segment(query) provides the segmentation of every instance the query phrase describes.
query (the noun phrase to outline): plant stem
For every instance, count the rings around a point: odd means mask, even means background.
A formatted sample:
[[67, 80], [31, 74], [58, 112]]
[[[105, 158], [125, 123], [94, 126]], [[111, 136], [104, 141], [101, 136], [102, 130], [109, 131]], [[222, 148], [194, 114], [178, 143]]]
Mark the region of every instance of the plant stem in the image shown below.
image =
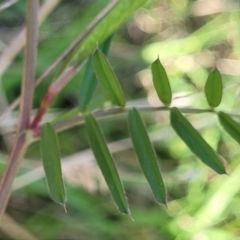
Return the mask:
[[[54, 129], [58, 132], [59, 132], [72, 128], [72, 127], [84, 124], [85, 120], [85, 117], [80, 111], [79, 114], [75, 116], [65, 120], [53, 124]], [[126, 107], [124, 108], [112, 108], [107, 110], [103, 110], [101, 109], [96, 111], [92, 113], [96, 119], [100, 120], [101, 119], [108, 119], [121, 115], [127, 114], [132, 108], [133, 107]], [[183, 113], [196, 114], [207, 113], [211, 113], [215, 114], [216, 113], [214, 110], [210, 109], [201, 109], [181, 108], [177, 108]], [[168, 111], [172, 108], [163, 106], [161, 107], [138, 107], [136, 108], [140, 111]], [[40, 135], [41, 130], [41, 126], [37, 126], [35, 130], [33, 127], [32, 131], [34, 132], [34, 138], [31, 139], [31, 143], [38, 140]]]
[[78, 69], [78, 64], [76, 64], [74, 65], [69, 67], [59, 76], [57, 80], [51, 83], [45, 95], [44, 96], [39, 109], [38, 110], [36, 115], [31, 124], [30, 128], [36, 128], [40, 122], [42, 118], [47, 111], [51, 105], [53, 101], [57, 95], [64, 87], [75, 74], [77, 73]]
[[23, 158], [28, 145], [27, 141], [26, 140], [26, 133], [25, 133], [21, 135], [20, 135], [14, 143], [8, 159], [7, 164], [5, 168], [1, 179], [0, 186], [0, 222], [1, 220], [5, 210], [10, 196], [13, 183], [19, 169], [22, 158]]
[[27, 27], [26, 36], [26, 45], [24, 59], [23, 77], [22, 84], [22, 96], [21, 100], [19, 117], [17, 129], [17, 138], [13, 145], [5, 168], [1, 179], [0, 186], [0, 220], [1, 220], [9, 199], [12, 187], [13, 182], [16, 176], [19, 169], [21, 160], [24, 155], [28, 145], [26, 131], [29, 127], [30, 123], [30, 119], [32, 107], [32, 102], [34, 87], [35, 71], [35, 67], [37, 48], [37, 33], [38, 29], [37, 25], [38, 9], [38, 0], [27, 0], [26, 5], [26, 10], [27, 14], [26, 23]]

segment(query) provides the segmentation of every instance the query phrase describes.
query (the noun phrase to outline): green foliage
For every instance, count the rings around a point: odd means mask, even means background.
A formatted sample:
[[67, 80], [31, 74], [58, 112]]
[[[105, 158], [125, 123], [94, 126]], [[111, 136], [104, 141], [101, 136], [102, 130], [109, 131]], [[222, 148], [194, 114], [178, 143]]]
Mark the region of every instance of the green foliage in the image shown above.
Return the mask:
[[[210, 13], [212, 8], [204, 6], [199, 7], [200, 1], [148, 1], [152, 4], [133, 13], [147, 1], [135, 1], [111, 1], [112, 7], [99, 15], [100, 10], [110, 1], [100, 1], [80, 3], [84, 12], [79, 12], [74, 1], [66, 6], [63, 0], [52, 19], [46, 20], [40, 31], [37, 76], [70, 44], [77, 35], [88, 33], [76, 44], [53, 74], [49, 74], [45, 82], [35, 89], [35, 107], [39, 107], [39, 112], [49, 110], [44, 118], [39, 120], [34, 128], [28, 127], [21, 132], [16, 132], [16, 139], [26, 139], [27, 144], [34, 142], [28, 149], [17, 178], [13, 187], [13, 200], [20, 198], [21, 204], [14, 205], [17, 215], [9, 208], [9, 212], [26, 229], [42, 239], [86, 239], [172, 239], [183, 240], [188, 239], [235, 240], [238, 234], [235, 230], [240, 223], [239, 194], [239, 152], [240, 134], [239, 115], [234, 113], [240, 103], [236, 93], [238, 82], [239, 69], [234, 67], [237, 62], [240, 17], [237, 9]], [[65, 79], [68, 84], [63, 90], [59, 82], [54, 86], [62, 90], [53, 104], [58, 108], [50, 109], [40, 100], [52, 79], [68, 65], [76, 67], [78, 73], [74, 79]], [[20, 55], [2, 78], [8, 99], [13, 100], [13, 94], [21, 78], [22, 55]], [[4, 169], [6, 158], [5, 154], [0, 155], [0, 171], [3, 177], [0, 186], [0, 194], [5, 197], [1, 188], [10, 178], [6, 169], [19, 169], [13, 164], [25, 154], [11, 151], [8, 168]], [[62, 177], [65, 178], [68, 201], [68, 216], [60, 211], [58, 205], [49, 200], [49, 194], [57, 202], [65, 206], [66, 196]], [[128, 201], [131, 208], [131, 215], [136, 222], [117, 212], [115, 204], [121, 213], [129, 214]], [[106, 59], [107, 52], [110, 42], [109, 36], [115, 33], [110, 53]], [[39, 165], [39, 144], [42, 152], [43, 170]], [[95, 16], [102, 19], [96, 21], [90, 31], [89, 24]], [[157, 205], [155, 201], [168, 205], [168, 209]], [[125, 25], [118, 27], [131, 16], [134, 17]], [[219, 66], [210, 74], [206, 69]], [[49, 190], [48, 194], [44, 180], [45, 174]], [[20, 208], [25, 204], [29, 207], [29, 211]], [[3, 139], [5, 139], [5, 121], [3, 124]], [[221, 105], [221, 110], [217, 111], [208, 107], [215, 108]], [[0, 233], [0, 239], [8, 239], [5, 235]], [[62, 155], [60, 160], [58, 137]], [[159, 106], [158, 97], [165, 106]], [[98, 43], [101, 50], [94, 51]], [[108, 191], [112, 194], [113, 201], [109, 198]], [[18, 5], [24, 6], [23, 2], [19, 0]], [[52, 98], [50, 87], [48, 96]], [[4, 208], [0, 200], [0, 210]], [[224, 175], [226, 169], [230, 176]], [[219, 127], [217, 116], [219, 121], [223, 128]], [[134, 158], [136, 152], [138, 163]], [[197, 157], [202, 161], [194, 161]], [[16, 149], [20, 148], [17, 141]], [[67, 104], [67, 110], [62, 107]]]
[[153, 83], [156, 91], [160, 100], [166, 105], [170, 105], [172, 100], [172, 94], [171, 89], [168, 78], [166, 72], [159, 59], [158, 59], [152, 63], [151, 67], [153, 78]]
[[222, 163], [219, 159], [216, 154], [213, 150], [201, 136], [189, 122], [181, 113], [176, 107], [172, 108], [170, 113], [171, 123], [172, 126], [176, 132], [182, 139], [194, 154], [200, 158], [204, 163], [212, 168], [217, 172], [220, 174], [222, 174], [226, 173], [224, 167]]
[[204, 90], [205, 90], [205, 94], [208, 102], [211, 107], [216, 107], [221, 103], [222, 95], [222, 87], [223, 89], [222, 82], [222, 78], [220, 73], [217, 68], [214, 71], [210, 73], [206, 82]]
[[125, 106], [125, 98], [123, 92], [119, 83], [105, 56], [97, 49], [96, 50], [93, 55], [93, 65], [96, 76], [104, 92], [108, 98], [110, 100], [115, 104], [121, 106]]
[[77, 47], [71, 56], [69, 62], [71, 62], [75, 60], [80, 57], [85, 57], [89, 55], [93, 51], [96, 46], [96, 41], [97, 41], [99, 45], [101, 43], [113, 34], [116, 29], [133, 14], [135, 10], [136, 10], [145, 4], [146, 4], [147, 1], [143, 0], [123, 0], [118, 2], [117, 2], [116, 6], [113, 7], [112, 11], [110, 11], [109, 15], [108, 13], [102, 21], [98, 22], [97, 26], [92, 32], [85, 40], [84, 42]]
[[46, 176], [47, 184], [49, 189], [49, 193], [53, 200], [58, 203], [62, 204], [65, 209], [66, 195], [64, 185], [63, 183], [61, 167], [60, 152], [58, 140], [57, 135], [54, 129], [50, 123], [47, 123], [43, 125], [41, 132], [41, 149], [43, 164]]
[[[80, 87], [79, 102], [79, 110], [81, 111], [85, 111], [86, 108], [92, 98], [97, 86], [97, 80], [95, 76], [94, 71], [92, 64], [92, 57], [90, 57], [87, 63], [87, 64], [84, 76]], [[104, 55], [107, 55], [110, 45], [112, 38], [112, 36], [111, 36], [104, 42], [101, 48]]]
[[234, 120], [227, 114], [221, 111], [218, 114], [219, 119], [221, 124], [226, 132], [239, 143], [240, 143], [240, 127], [239, 123]]
[[89, 143], [93, 151], [95, 157], [104, 177], [111, 193], [114, 200], [120, 212], [124, 213], [125, 214], [129, 214], [127, 203], [122, 185], [116, 168], [112, 157], [107, 147], [105, 140], [101, 131], [96, 121], [92, 115], [88, 115], [87, 117], [86, 115], [86, 126], [87, 134], [89, 139]]
[[129, 113], [128, 120], [130, 133], [134, 148], [138, 157], [139, 162], [146, 178], [149, 183], [155, 197], [158, 202], [161, 203], [166, 204], [166, 193], [164, 184], [160, 173], [155, 154], [143, 122], [139, 113], [136, 109], [132, 109]]

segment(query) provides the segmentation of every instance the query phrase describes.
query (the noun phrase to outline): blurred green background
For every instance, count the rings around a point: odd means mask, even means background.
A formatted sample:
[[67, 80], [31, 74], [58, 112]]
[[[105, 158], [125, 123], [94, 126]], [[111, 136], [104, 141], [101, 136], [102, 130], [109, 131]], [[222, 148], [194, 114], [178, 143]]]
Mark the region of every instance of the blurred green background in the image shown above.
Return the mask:
[[[7, 213], [21, 225], [23, 229], [30, 232], [39, 239], [47, 240], [60, 239], [87, 239], [91, 240], [108, 239], [192, 240], [231, 240], [240, 239], [240, 152], [238, 144], [224, 132], [213, 114], [188, 114], [187, 117], [206, 140], [220, 155], [230, 176], [220, 176], [204, 165], [192, 154], [170, 127], [167, 111], [155, 112], [143, 113], [147, 128], [154, 145], [168, 193], [168, 207], [157, 205], [142, 173], [130, 144], [125, 116], [99, 121], [115, 158], [125, 189], [133, 219], [118, 213], [95, 163], [92, 153], [88, 148], [87, 138], [83, 126], [70, 129], [59, 134], [64, 176], [68, 198], [66, 215], [60, 206], [52, 202], [48, 194], [41, 163], [39, 144], [35, 143], [29, 148], [18, 177], [15, 182]], [[235, 114], [239, 114], [240, 36], [240, 3], [235, 0], [172, 0], [164, 1], [152, 0], [146, 7], [138, 10], [127, 23], [121, 26], [114, 34], [108, 58], [120, 81], [130, 106], [140, 107], [145, 106], [161, 106], [153, 87], [149, 65], [158, 57], [167, 71], [173, 91], [173, 106], [188, 108], [209, 108], [203, 92], [205, 82], [210, 71], [217, 66], [223, 77], [224, 92], [222, 102], [218, 109]], [[37, 77], [60, 54], [109, 1], [62, 0], [40, 27], [37, 70]], [[1, 52], [17, 34], [24, 23], [25, 15], [25, 1], [20, 1], [0, 13], [0, 48]], [[85, 68], [64, 88], [55, 101], [45, 120], [54, 119], [56, 115], [72, 108], [78, 105], [79, 91]], [[10, 103], [19, 95], [21, 78], [23, 54], [19, 53], [1, 79], [4, 92], [0, 97], [1, 102], [5, 100]], [[37, 109], [53, 75], [51, 75], [35, 89], [34, 108]], [[16, 110], [1, 123], [1, 132], [10, 132], [17, 116]], [[89, 107], [108, 107], [99, 88], [97, 90]], [[0, 144], [1, 150], [1, 172], [5, 164], [7, 148], [2, 135]], [[0, 230], [0, 239], [12, 239], [5, 232]]]

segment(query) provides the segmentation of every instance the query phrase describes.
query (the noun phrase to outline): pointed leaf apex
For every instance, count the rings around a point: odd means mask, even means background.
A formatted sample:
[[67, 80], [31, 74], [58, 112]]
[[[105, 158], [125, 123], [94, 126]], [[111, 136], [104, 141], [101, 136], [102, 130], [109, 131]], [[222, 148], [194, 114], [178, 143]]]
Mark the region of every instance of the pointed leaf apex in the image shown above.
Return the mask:
[[124, 107], [126, 103], [124, 95], [121, 87], [116, 76], [111, 67], [108, 61], [102, 52], [97, 49], [96, 49], [92, 57], [93, 63], [93, 67], [97, 78], [103, 91], [108, 99], [112, 101], [113, 103], [122, 107]]
[[115, 165], [111, 154], [108, 149], [106, 142], [102, 133], [97, 123], [97, 122], [91, 114], [90, 114], [85, 117], [86, 122], [86, 126], [87, 134], [89, 139], [89, 143], [94, 154], [96, 160], [104, 178], [107, 184], [113, 198], [120, 212], [124, 214], [130, 214], [128, 207], [127, 202], [122, 184], [120, 179]]
[[133, 108], [133, 109], [129, 111], [128, 120], [129, 130], [130, 134], [133, 144], [133, 146], [137, 155], [140, 165], [147, 180], [151, 188], [157, 202], [159, 203], [166, 204], [166, 192], [163, 180], [158, 166], [154, 149], [151, 143], [146, 129], [143, 121], [137, 109]]
[[213, 108], [217, 107], [221, 102], [222, 98], [222, 93], [223, 89], [221, 73], [218, 70], [216, 66], [215, 68], [209, 75], [206, 82], [204, 89], [205, 95], [207, 99], [209, 106]]
[[50, 196], [55, 202], [59, 203], [65, 207], [66, 197], [65, 189], [63, 181], [61, 168], [60, 153], [58, 139], [54, 129], [50, 123], [47, 123], [43, 125], [41, 132], [41, 150], [44, 169], [45, 173]]
[[221, 174], [226, 174], [226, 172], [223, 164], [220, 160], [215, 152], [202, 137], [198, 132], [182, 114], [176, 107], [175, 107], [170, 110], [171, 125], [175, 131], [179, 136], [185, 143], [189, 148], [202, 162], [210, 167], [218, 173]]
[[159, 58], [158, 58], [152, 63], [151, 68], [152, 72], [153, 80], [154, 87], [156, 91], [159, 98], [164, 105], [170, 105], [172, 100], [172, 93], [168, 77], [164, 68], [161, 63]]

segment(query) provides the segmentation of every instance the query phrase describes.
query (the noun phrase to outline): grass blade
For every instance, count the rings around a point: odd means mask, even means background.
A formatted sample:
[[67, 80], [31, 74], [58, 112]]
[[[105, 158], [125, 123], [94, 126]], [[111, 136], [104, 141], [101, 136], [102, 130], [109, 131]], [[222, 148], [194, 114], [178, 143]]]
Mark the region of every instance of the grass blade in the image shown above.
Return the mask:
[[159, 169], [154, 151], [148, 135], [144, 125], [144, 123], [138, 111], [134, 107], [129, 113], [128, 118], [129, 130], [135, 151], [138, 157], [139, 162], [146, 178], [149, 183], [156, 200], [160, 203], [166, 204], [166, 193], [164, 184]]
[[64, 208], [65, 210], [66, 195], [63, 181], [62, 176], [60, 156], [59, 145], [57, 135], [55, 131], [50, 123], [47, 123], [42, 126], [41, 135], [41, 150], [44, 169], [46, 176], [47, 184], [49, 189], [49, 193], [52, 198], [55, 202], [60, 203]]
[[154, 87], [160, 100], [161, 100], [163, 104], [168, 105], [170, 105], [172, 100], [172, 93], [170, 85], [166, 72], [159, 59], [156, 60], [156, 61], [152, 63], [151, 68], [152, 72], [153, 80]]
[[226, 173], [224, 167], [222, 163], [219, 159], [216, 154], [213, 150], [197, 131], [181, 113], [178, 109], [174, 107], [174, 108], [171, 109], [170, 116], [171, 120], [171, 124], [173, 128], [179, 136], [185, 143], [194, 154], [199, 157], [201, 161], [216, 171], [217, 173], [222, 174]]
[[225, 131], [240, 144], [240, 127], [239, 123], [238, 123], [230, 117], [230, 116], [223, 112], [219, 112], [218, 114], [219, 120]]
[[125, 105], [125, 99], [120, 85], [116, 77], [107, 60], [103, 54], [97, 49], [96, 50], [93, 55], [93, 65], [96, 76], [105, 94], [108, 98], [110, 100], [115, 104], [124, 107]]
[[210, 73], [206, 82], [204, 90], [205, 91], [205, 95], [207, 99], [209, 105], [214, 108], [215, 107], [216, 107], [221, 103], [222, 95], [222, 88], [223, 90], [222, 82], [222, 78], [220, 73], [217, 68], [214, 71]]
[[[87, 65], [84, 77], [80, 88], [79, 107], [80, 111], [84, 112], [86, 108], [92, 97], [95, 90], [96, 90], [97, 84], [97, 80], [95, 76], [93, 67], [92, 63], [92, 59], [90, 58], [87, 63]], [[111, 36], [104, 42], [101, 48], [103, 53], [103, 54], [107, 55], [110, 45], [112, 38], [112, 36]]]
[[90, 145], [95, 157], [98, 164], [107, 184], [114, 200], [120, 212], [125, 214], [129, 214], [127, 203], [122, 185], [116, 168], [112, 157], [108, 149], [103, 135], [96, 121], [92, 115], [88, 115], [86, 118], [86, 128], [89, 140]]

